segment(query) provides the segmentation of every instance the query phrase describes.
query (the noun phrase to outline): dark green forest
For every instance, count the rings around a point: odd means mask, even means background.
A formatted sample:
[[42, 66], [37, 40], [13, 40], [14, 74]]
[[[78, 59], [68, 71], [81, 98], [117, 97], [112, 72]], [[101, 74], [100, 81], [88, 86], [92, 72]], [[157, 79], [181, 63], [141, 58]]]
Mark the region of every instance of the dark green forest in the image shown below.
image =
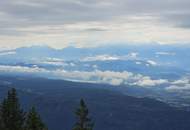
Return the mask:
[[[12, 88], [12, 89], [8, 91], [7, 95], [1, 103], [0, 106], [0, 130], [48, 130], [47, 126], [46, 125], [41, 118], [39, 114], [35, 108], [35, 106], [31, 107], [31, 109], [27, 112], [26, 113], [20, 104], [19, 99], [17, 95], [16, 89]], [[77, 108], [75, 113], [76, 117], [76, 123], [74, 123], [73, 128], [72, 130], [93, 130], [94, 123], [92, 123], [92, 122], [88, 115], [89, 115], [89, 111], [85, 102], [82, 98], [80, 101], [79, 107]], [[64, 130], [64, 125], [63, 128]]]

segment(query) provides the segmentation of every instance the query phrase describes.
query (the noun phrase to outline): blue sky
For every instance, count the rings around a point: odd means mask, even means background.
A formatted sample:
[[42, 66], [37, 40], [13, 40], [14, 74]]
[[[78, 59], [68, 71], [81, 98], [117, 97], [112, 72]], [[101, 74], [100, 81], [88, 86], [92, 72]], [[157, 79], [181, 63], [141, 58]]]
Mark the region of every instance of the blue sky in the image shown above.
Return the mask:
[[138, 44], [147, 43], [152, 43], [154, 42], [162, 44], [186, 43], [190, 43], [190, 36], [189, 38], [190, 30], [190, 0], [114, 0], [40, 0], [2, 0], [0, 3], [0, 48], [15, 48], [17, 47], [34, 45], [45, 44], [55, 48], [62, 48], [71, 45], [79, 47], [99, 46], [103, 43], [109, 45], [109, 43], [140, 43]]

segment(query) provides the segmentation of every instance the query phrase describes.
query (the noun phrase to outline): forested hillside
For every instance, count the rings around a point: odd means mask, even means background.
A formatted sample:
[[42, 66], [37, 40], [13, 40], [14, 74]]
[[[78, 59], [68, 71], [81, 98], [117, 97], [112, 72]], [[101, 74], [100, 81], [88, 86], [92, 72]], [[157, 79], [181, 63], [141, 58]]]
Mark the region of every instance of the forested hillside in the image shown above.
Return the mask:
[[92, 124], [94, 121], [94, 130], [148, 130], [146, 129], [155, 130], [189, 130], [190, 126], [190, 113], [186, 111], [181, 108], [172, 107], [162, 102], [147, 98], [140, 98], [128, 96], [114, 90], [101, 88], [101, 86], [94, 87], [90, 84], [84, 83], [78, 83], [58, 80], [54, 80], [31, 78], [9, 78], [5, 81], [11, 82], [11, 85], [5, 84], [0, 86], [0, 98], [3, 100], [6, 96], [7, 92], [11, 88], [8, 86], [14, 86], [17, 90], [20, 100], [21, 105], [25, 111], [29, 111], [32, 106], [36, 106], [36, 111], [40, 114], [41, 118], [50, 130], [63, 130], [63, 128], [69, 130], [73, 129], [77, 121], [75, 113], [76, 109], [78, 108], [80, 99], [83, 98], [88, 106], [89, 112], [89, 116], [92, 120]]

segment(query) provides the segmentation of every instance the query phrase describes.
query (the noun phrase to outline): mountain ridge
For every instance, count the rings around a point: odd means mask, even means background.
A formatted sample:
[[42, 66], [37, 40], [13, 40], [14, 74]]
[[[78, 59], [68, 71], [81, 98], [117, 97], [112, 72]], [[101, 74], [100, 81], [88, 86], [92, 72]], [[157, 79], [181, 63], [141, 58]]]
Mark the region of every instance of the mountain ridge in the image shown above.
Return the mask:
[[[95, 130], [103, 130], [107, 129], [114, 130], [127, 130], [125, 129], [142, 130], [152, 129], [157, 130], [188, 130], [190, 127], [190, 113], [187, 111], [172, 107], [162, 102], [153, 99], [147, 98], [137, 98], [130, 96], [124, 95], [120, 92], [115, 91], [111, 89], [102, 89], [100, 85], [100, 87], [90, 87], [89, 84], [82, 83], [80, 84], [72, 82], [68, 82], [59, 80], [52, 80], [36, 78], [12, 78], [4, 77], [4, 79], [13, 82], [8, 86], [13, 86], [17, 89], [22, 103], [27, 110], [31, 105], [35, 105], [42, 116], [42, 117], [51, 130], [71, 129], [73, 125], [74, 119], [74, 113], [75, 109], [78, 105], [79, 99], [84, 98], [89, 108], [91, 115], [90, 115], [95, 122]], [[0, 85], [0, 93], [1, 99], [6, 92], [9, 88], [5, 86]]]

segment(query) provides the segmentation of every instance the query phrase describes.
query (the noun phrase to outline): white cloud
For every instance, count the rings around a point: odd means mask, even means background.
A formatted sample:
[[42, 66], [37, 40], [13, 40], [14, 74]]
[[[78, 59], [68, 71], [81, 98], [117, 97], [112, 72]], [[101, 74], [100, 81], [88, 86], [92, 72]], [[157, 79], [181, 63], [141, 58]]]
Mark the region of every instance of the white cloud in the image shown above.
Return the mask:
[[177, 54], [173, 52], [172, 52], [156, 52], [156, 55], [166, 55], [173, 56]]
[[134, 52], [130, 53], [126, 56], [124, 57], [127, 59], [137, 59], [139, 54], [137, 52]]
[[147, 64], [148, 63], [153, 66], [157, 66], [158, 65], [155, 61], [151, 60], [147, 60]]
[[148, 76], [144, 76], [140, 74], [134, 74], [130, 72], [126, 71], [121, 72], [109, 71], [103, 71], [97, 70], [89, 72], [83, 71], [66, 71], [56, 70], [58, 71], [54, 72], [57, 76], [57, 74], [64, 77], [64, 78], [72, 80], [72, 79], [76, 80], [87, 81], [94, 81], [100, 83], [105, 83], [115, 85], [125, 84], [126, 85], [135, 85], [139, 86], [146, 87], [154, 86], [168, 83], [168, 80], [162, 79], [155, 80], [151, 79], [152, 78]]
[[65, 79], [72, 80], [76, 81], [75, 80], [86, 82], [106, 83], [107, 84], [118, 85], [122, 84], [129, 85], [135, 85], [144, 87], [148, 87], [157, 85], [164, 84], [168, 83], [168, 81], [164, 79], [150, 79], [152, 78], [148, 76], [144, 76], [140, 74], [136, 74], [126, 71], [121, 72], [109, 71], [103, 71], [97, 70], [89, 72], [85, 71], [67, 71], [63, 69], [51, 70], [47, 70], [36, 66], [31, 68], [30, 67], [16, 66], [6, 66], [0, 65], [0, 72], [5, 73], [27, 74], [31, 74], [39, 76], [54, 78]]
[[124, 56], [112, 55], [106, 55], [108, 54], [103, 55], [99, 55], [86, 57], [81, 60], [84, 61], [107, 61], [122, 60], [134, 60], [138, 58], [137, 55], [138, 57], [138, 53], [134, 52], [130, 53], [129, 54]]
[[185, 78], [182, 78], [178, 80], [172, 82], [173, 85], [178, 85], [185, 84], [189, 84], [190, 83], [190, 79], [187, 78], [187, 77], [183, 77]]
[[40, 68], [36, 66], [31, 68], [31, 67], [16, 66], [1, 65], [0, 66], [0, 72], [7, 73], [45, 73], [50, 72], [48, 70], [41, 68]]
[[82, 61], [101, 61], [114, 60], [119, 60], [119, 57], [117, 56], [103, 55], [99, 55], [95, 56], [92, 56], [83, 58]]
[[143, 87], [152, 87], [162, 85], [167, 86], [169, 87], [165, 87], [165, 90], [171, 92], [185, 92], [190, 90], [190, 81], [189, 77], [185, 77], [177, 80], [169, 81], [166, 79], [154, 79], [149, 76], [145, 76], [141, 74], [135, 74], [131, 72], [125, 71], [121, 72], [111, 71], [105, 71], [95, 70], [90, 72], [88, 71], [67, 71], [63, 69], [52, 70], [48, 70], [43, 68], [41, 68], [35, 65], [32, 67], [18, 66], [0, 65], [0, 72], [3, 74], [22, 74], [26, 75], [26, 74], [43, 77], [50, 78], [66, 79], [68, 80], [84, 82], [103, 83], [114, 85], [132, 85]]
[[95, 69], [99, 68], [98, 67], [98, 65], [93, 65], [92, 67]]
[[76, 64], [71, 62], [69, 65], [72, 67], [76, 66]]
[[63, 62], [59, 62], [49, 61], [44, 61], [40, 63], [45, 64], [46, 64], [58, 66], [67, 66], [68, 64]]
[[110, 82], [111, 85], [121, 85], [123, 83], [123, 79], [112, 79]]
[[63, 59], [55, 58], [46, 58], [45, 60], [39, 61], [35, 61], [38, 62], [42, 64], [46, 64], [58, 66], [68, 66], [68, 65], [66, 62], [65, 63]]
[[137, 65], [141, 65], [143, 63], [139, 62], [135, 62]]
[[166, 88], [167, 91], [173, 92], [177, 92], [190, 90], [190, 84], [186, 84], [182, 86], [180, 85], [172, 85]]
[[6, 51], [4, 52], [0, 52], [0, 56], [11, 55], [16, 54], [16, 52], [14, 51]]
[[160, 84], [165, 84], [169, 83], [168, 80], [164, 79], [153, 80], [149, 77], [145, 76], [146, 77], [142, 77], [141, 79], [134, 83], [131, 84], [141, 86], [147, 87], [146, 86], [148, 87], [151, 86], [162, 85]]
[[57, 62], [63, 62], [65, 60], [58, 58], [46, 58], [46, 61]]
[[183, 77], [183, 78], [176, 80], [170, 83], [170, 86], [166, 87], [166, 90], [172, 92], [182, 92], [190, 90], [190, 81], [189, 77]]

